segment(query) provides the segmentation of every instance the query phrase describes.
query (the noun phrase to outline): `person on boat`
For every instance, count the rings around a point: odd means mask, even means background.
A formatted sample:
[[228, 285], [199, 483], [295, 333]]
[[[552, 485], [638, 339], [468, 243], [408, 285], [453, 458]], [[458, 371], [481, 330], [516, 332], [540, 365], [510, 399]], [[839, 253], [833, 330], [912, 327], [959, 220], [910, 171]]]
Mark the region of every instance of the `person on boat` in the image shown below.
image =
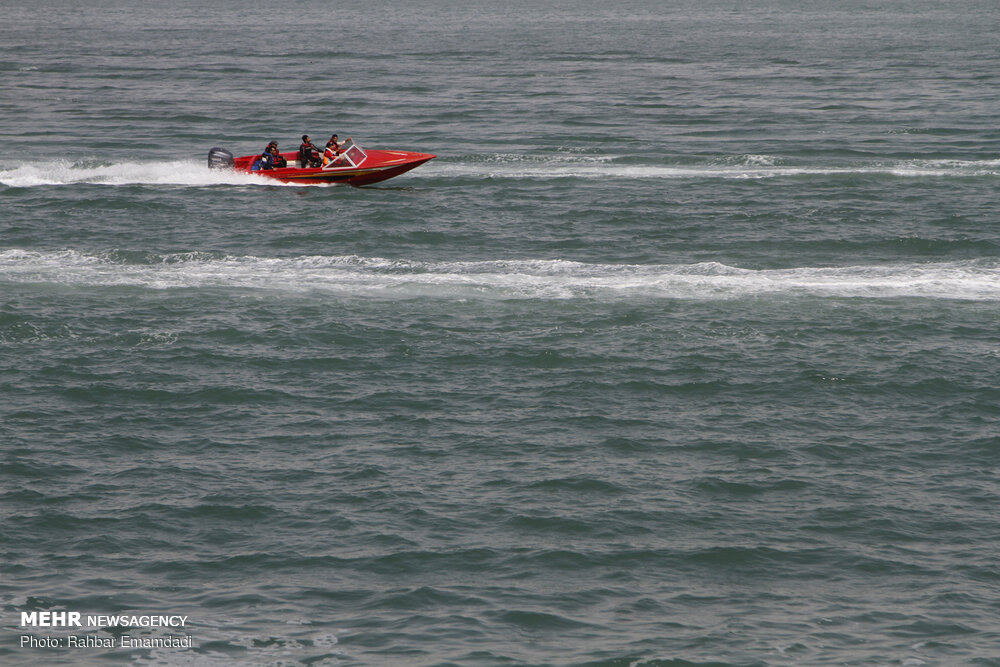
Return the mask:
[[272, 142], [266, 147], [264, 152], [255, 160], [251, 168], [252, 171], [269, 170], [274, 169], [274, 157], [272, 153]]
[[287, 167], [287, 160], [280, 154], [277, 141], [272, 141], [268, 146], [267, 152], [272, 156], [272, 162], [273, 168], [283, 168]]
[[338, 141], [338, 134], [333, 134], [331, 138], [327, 143], [324, 151], [322, 165], [326, 166], [337, 159], [341, 152], [341, 145]]
[[320, 156], [322, 151], [311, 142], [309, 135], [302, 135], [302, 143], [299, 148], [298, 157], [299, 166], [302, 168], [311, 167], [317, 167], [321, 165]]

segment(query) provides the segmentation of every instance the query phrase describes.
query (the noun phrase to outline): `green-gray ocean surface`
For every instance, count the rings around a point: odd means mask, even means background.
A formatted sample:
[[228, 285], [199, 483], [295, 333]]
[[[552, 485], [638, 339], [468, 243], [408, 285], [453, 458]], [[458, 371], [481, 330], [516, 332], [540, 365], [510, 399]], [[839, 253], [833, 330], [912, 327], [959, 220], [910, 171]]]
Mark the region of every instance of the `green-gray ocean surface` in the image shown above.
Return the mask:
[[[995, 1], [512, 1], [318, 2], [0, 0], [0, 135], [6, 148], [0, 176], [0, 657], [2, 665], [1000, 665], [1000, 567], [997, 563], [1000, 443], [1000, 8]], [[249, 155], [273, 139], [292, 151], [303, 132], [322, 142], [334, 131], [367, 146], [435, 152], [439, 159], [375, 188], [286, 186], [206, 169], [210, 146]], [[186, 628], [22, 628], [22, 611], [188, 615]], [[192, 635], [193, 648], [29, 648], [22, 638]]]

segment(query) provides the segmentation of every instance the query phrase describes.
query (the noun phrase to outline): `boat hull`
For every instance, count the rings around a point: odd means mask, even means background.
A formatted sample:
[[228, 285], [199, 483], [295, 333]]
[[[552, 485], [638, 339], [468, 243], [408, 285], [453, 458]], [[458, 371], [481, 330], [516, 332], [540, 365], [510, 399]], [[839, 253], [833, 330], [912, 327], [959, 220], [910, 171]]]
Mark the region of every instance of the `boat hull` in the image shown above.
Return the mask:
[[259, 156], [255, 155], [235, 158], [233, 168], [237, 170], [289, 183], [313, 184], [334, 183], [344, 183], [356, 186], [371, 185], [397, 176], [415, 168], [436, 157], [432, 154], [392, 150], [366, 149], [367, 157], [359, 166], [324, 168], [301, 168], [296, 164], [297, 153], [281, 153], [288, 163], [287, 167], [268, 170], [251, 171], [251, 166]]

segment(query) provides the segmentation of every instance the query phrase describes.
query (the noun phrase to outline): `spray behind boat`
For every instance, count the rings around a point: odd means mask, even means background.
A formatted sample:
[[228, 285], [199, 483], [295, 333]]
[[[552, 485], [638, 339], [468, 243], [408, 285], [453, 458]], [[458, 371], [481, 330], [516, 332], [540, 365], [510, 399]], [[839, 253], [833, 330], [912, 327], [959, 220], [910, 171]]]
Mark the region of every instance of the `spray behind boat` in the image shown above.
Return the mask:
[[232, 169], [234, 166], [234, 157], [232, 153], [227, 150], [220, 147], [213, 147], [208, 154], [208, 167], [211, 169]]

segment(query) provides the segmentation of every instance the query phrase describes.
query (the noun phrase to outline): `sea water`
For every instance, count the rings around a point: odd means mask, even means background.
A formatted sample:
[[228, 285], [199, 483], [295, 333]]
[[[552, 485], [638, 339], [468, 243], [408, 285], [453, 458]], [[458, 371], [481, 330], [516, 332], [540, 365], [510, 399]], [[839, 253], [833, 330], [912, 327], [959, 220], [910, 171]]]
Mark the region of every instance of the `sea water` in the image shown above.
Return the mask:
[[[264, 2], [0, 0], [0, 135], [5, 145], [0, 192], [0, 664], [185, 665], [1000, 665], [998, 528], [1000, 441], [1000, 9], [995, 2], [680, 1]], [[206, 168], [209, 147], [250, 155], [274, 140], [294, 151], [304, 132], [321, 145], [334, 131], [365, 146], [436, 153], [438, 159], [376, 187], [296, 186]], [[185, 617], [181, 626], [141, 620]]]

